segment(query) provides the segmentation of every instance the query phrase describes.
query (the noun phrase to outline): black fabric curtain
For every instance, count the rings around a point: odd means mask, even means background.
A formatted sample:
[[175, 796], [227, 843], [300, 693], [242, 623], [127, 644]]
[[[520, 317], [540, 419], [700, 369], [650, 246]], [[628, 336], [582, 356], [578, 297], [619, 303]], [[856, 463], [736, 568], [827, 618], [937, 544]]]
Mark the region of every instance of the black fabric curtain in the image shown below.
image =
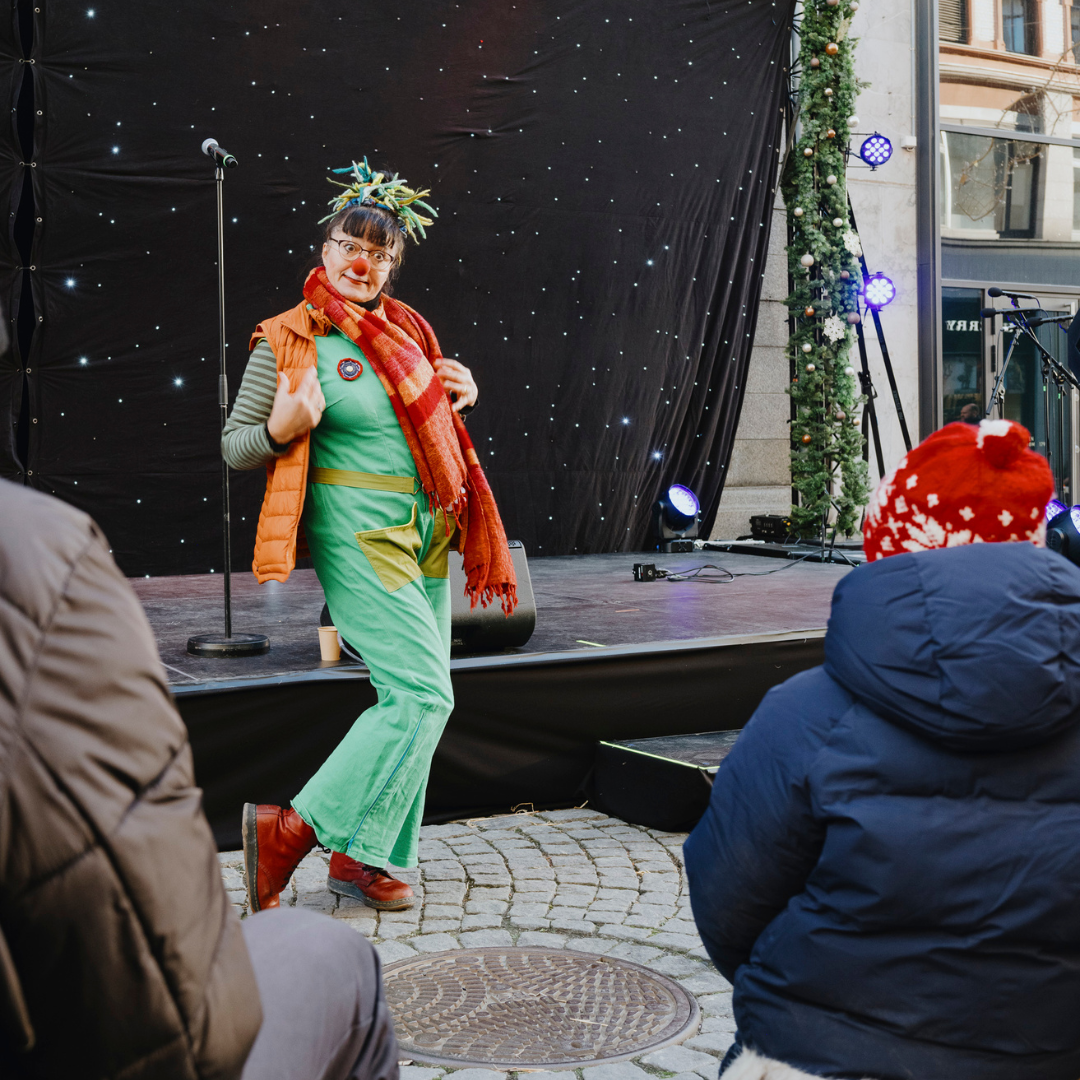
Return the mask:
[[[10, 213], [0, 258], [0, 299], [20, 339], [0, 363], [0, 470], [82, 507], [102, 524], [127, 574], [200, 573], [221, 568], [213, 167], [198, 149], [212, 135], [241, 161], [225, 180], [229, 378], [235, 395], [255, 323], [294, 304], [319, 245], [329, 170], [364, 155], [431, 189], [440, 216], [427, 242], [409, 250], [396, 292], [434, 325], [444, 351], [472, 366], [482, 393], [469, 425], [511, 534], [534, 555], [637, 549], [648, 543], [650, 507], [667, 483], [683, 482], [700, 494], [707, 526], [718, 503], [742, 397], [766, 252], [793, 0], [471, 0], [406, 0], [378, 8], [348, 0], [95, 5], [93, 0], [18, 0], [0, 31], [0, 84], [14, 112], [0, 140], [0, 196]], [[248, 565], [263, 483], [261, 473], [234, 478], [234, 566]]]

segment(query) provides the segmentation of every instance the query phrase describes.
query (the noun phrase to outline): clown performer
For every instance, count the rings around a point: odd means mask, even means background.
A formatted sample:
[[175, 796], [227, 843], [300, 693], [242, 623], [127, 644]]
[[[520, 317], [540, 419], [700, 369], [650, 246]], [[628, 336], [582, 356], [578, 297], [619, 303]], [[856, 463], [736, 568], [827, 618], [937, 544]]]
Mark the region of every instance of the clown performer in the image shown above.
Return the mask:
[[258, 325], [245, 373], [222, 439], [223, 456], [232, 468], [267, 467], [267, 485], [258, 525], [253, 568], [259, 582], [287, 580], [305, 538], [335, 626], [363, 657], [378, 695], [378, 704], [364, 712], [289, 807], [244, 805], [243, 842], [249, 904], [253, 912], [275, 907], [297, 864], [318, 843], [331, 850], [328, 888], [384, 911], [411, 907], [412, 889], [385, 871], [386, 864], [415, 867], [430, 761], [452, 709], [448, 553], [451, 546], [462, 553], [471, 603], [499, 601], [508, 616], [516, 604], [516, 581], [503, 525], [460, 414], [476, 401], [477, 389], [468, 367], [442, 356], [432, 328], [417, 312], [388, 295], [409, 237], [417, 243], [435, 212], [400, 177], [370, 170], [366, 159], [343, 170], [351, 181], [330, 201], [320, 265], [307, 276], [300, 304]]

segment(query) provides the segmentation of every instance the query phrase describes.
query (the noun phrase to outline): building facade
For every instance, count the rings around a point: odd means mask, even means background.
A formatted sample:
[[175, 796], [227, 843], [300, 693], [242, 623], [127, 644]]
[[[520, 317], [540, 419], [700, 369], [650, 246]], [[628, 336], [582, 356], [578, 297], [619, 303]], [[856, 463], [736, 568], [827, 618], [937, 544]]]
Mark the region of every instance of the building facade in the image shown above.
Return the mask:
[[[853, 148], [867, 132], [880, 131], [892, 141], [895, 151], [889, 163], [872, 172], [853, 156], [847, 176], [852, 203], [870, 272], [884, 271], [897, 285], [897, 299], [880, 315], [901, 403], [913, 442], [938, 425], [955, 420], [968, 402], [1024, 424], [1032, 434], [1034, 448], [1049, 458], [1062, 500], [1073, 503], [1080, 466], [1078, 396], [1028, 339], [1005, 328], [1003, 318], [983, 318], [984, 308], [1011, 306], [1008, 296], [991, 297], [990, 288], [1029, 294], [1016, 303], [1055, 317], [1071, 317], [1080, 305], [1080, 5], [1050, 0], [864, 0], [852, 23], [858, 77], [868, 83], [858, 100], [859, 125]], [[782, 301], [787, 292], [784, 214], [778, 208], [751, 370], [729, 476], [712, 536], [725, 538], [748, 532], [749, 513], [784, 513], [791, 501], [787, 466], [788, 370], [782, 354], [788, 330]], [[867, 335], [886, 470], [893, 468], [905, 450], [879, 346]], [[1066, 323], [1045, 323], [1035, 330], [1041, 344], [1057, 361], [1067, 361]], [[871, 479], [876, 479], [876, 455], [871, 451]], [[919, 320], [935, 322], [930, 335]]]

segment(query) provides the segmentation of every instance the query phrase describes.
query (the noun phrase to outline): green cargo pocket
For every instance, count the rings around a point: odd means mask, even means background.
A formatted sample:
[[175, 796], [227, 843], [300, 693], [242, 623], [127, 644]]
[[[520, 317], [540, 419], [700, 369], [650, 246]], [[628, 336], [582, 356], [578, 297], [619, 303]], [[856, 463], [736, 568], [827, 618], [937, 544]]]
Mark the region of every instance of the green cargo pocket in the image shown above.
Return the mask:
[[426, 578], [444, 579], [449, 578], [448, 555], [456, 529], [451, 529], [448, 536], [445, 512], [440, 508], [435, 513], [432, 536], [428, 551], [419, 564], [420, 573]]
[[423, 575], [417, 561], [422, 542], [416, 525], [417, 509], [414, 502], [410, 521], [402, 525], [381, 529], [356, 532], [355, 536], [359, 546], [387, 591], [392, 593]]

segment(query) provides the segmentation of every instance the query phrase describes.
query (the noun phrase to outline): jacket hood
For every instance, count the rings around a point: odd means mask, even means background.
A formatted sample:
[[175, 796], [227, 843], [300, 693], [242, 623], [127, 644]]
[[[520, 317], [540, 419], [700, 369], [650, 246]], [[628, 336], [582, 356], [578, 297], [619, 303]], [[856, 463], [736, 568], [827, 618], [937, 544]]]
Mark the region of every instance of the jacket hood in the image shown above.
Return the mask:
[[957, 751], [980, 752], [1014, 749], [1041, 743], [1080, 724], [1080, 570], [1057, 553], [1025, 543], [988, 543], [892, 556], [853, 570], [835, 589], [825, 645], [825, 669], [861, 703], [898, 725]]

